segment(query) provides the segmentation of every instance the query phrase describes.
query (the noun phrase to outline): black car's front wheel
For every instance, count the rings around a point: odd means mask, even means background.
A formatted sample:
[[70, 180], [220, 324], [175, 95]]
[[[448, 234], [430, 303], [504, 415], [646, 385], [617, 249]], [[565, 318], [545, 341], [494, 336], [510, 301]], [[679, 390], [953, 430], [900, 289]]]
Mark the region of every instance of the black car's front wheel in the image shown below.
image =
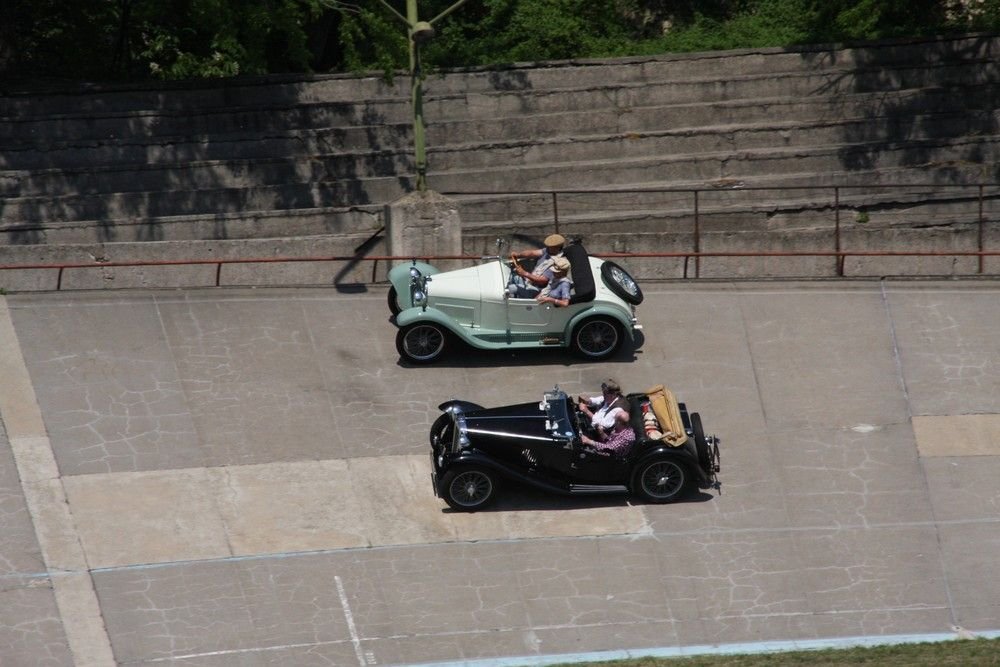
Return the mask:
[[607, 317], [592, 317], [585, 320], [575, 327], [572, 333], [570, 347], [575, 354], [591, 360], [600, 360], [605, 359], [613, 355], [622, 343], [623, 335], [621, 325], [616, 321]]
[[684, 493], [687, 483], [687, 471], [683, 465], [669, 458], [659, 458], [640, 464], [636, 469], [633, 476], [632, 491], [645, 500], [654, 503], [667, 503], [677, 500]]
[[442, 327], [433, 323], [418, 323], [400, 329], [396, 336], [396, 344], [397, 350], [401, 357], [410, 362], [419, 364], [430, 363], [439, 359], [446, 351], [448, 340], [448, 332]]
[[497, 490], [497, 479], [494, 473], [486, 468], [469, 466], [465, 466], [448, 471], [442, 481], [444, 501], [452, 508], [459, 511], [475, 511], [487, 506], [495, 499]]

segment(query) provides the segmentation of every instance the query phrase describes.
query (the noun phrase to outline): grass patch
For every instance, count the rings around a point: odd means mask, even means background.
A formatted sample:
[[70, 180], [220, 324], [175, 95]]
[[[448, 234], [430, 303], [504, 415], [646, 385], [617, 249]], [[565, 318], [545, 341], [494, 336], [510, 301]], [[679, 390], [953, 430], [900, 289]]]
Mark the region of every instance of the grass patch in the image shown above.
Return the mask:
[[[904, 644], [875, 647], [864, 647], [758, 654], [669, 658], [645, 658], [593, 663], [582, 663], [583, 667], [789, 667], [795, 665], [807, 665], [811, 667], [842, 667], [864, 665], [883, 667], [971, 667], [1000, 666], [1000, 639], [975, 639], [913, 644]], [[581, 663], [577, 663], [572, 667], [581, 667]]]

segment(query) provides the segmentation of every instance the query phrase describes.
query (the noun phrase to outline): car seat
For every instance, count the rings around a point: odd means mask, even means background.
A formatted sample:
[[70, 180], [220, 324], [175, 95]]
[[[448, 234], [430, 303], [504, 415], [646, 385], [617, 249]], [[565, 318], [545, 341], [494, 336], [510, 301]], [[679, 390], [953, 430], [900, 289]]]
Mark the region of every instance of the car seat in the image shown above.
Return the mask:
[[589, 255], [581, 243], [571, 243], [564, 246], [563, 254], [571, 262], [571, 279], [573, 283], [573, 293], [570, 300], [570, 304], [585, 303], [593, 300], [596, 295], [596, 288], [593, 273], [589, 259]]

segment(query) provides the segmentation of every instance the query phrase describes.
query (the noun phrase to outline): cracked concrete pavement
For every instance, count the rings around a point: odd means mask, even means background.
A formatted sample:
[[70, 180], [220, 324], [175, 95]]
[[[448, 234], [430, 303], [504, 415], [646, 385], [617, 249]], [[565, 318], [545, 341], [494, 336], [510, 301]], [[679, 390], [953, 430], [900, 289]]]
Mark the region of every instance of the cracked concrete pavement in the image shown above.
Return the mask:
[[[411, 368], [398, 364], [382, 287], [358, 295], [322, 288], [22, 294], [0, 296], [0, 531], [0, 665], [388, 665], [537, 657], [617, 650], [853, 637], [996, 631], [1000, 626], [1000, 587], [993, 576], [1000, 542], [1000, 283], [988, 280], [650, 284], [639, 312], [646, 340], [606, 364], [580, 363], [558, 351], [518, 354], [459, 351], [437, 367]], [[645, 506], [624, 497], [567, 500], [509, 488], [494, 511], [455, 515], [430, 494], [426, 437], [438, 403], [455, 395], [488, 405], [529, 400], [556, 383], [571, 393], [591, 390], [610, 374], [631, 390], [665, 382], [722, 438], [723, 492], [668, 506]]]

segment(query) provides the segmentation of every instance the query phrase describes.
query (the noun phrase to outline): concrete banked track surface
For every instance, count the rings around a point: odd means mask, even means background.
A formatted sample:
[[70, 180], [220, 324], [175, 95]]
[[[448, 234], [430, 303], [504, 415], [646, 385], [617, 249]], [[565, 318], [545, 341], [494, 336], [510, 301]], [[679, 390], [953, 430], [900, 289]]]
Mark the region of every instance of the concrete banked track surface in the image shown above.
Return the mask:
[[[0, 623], [0, 665], [386, 665], [444, 663], [507, 665], [552, 662], [562, 656], [750, 648], [991, 633], [1000, 628], [1000, 590], [994, 573], [1000, 538], [1000, 284], [988, 281], [856, 281], [852, 282], [649, 284], [639, 314], [646, 338], [606, 364], [579, 363], [562, 354], [456, 353], [438, 367], [412, 368], [398, 364], [383, 293], [345, 294], [326, 288], [6, 295], [0, 299]], [[573, 394], [593, 390], [609, 375], [633, 391], [664, 382], [722, 439], [722, 490], [668, 506], [643, 505], [624, 497], [564, 500], [508, 487], [494, 509], [470, 515], [450, 513], [430, 492], [427, 433], [439, 402], [455, 396], [490, 405], [532, 400], [554, 384]]]

